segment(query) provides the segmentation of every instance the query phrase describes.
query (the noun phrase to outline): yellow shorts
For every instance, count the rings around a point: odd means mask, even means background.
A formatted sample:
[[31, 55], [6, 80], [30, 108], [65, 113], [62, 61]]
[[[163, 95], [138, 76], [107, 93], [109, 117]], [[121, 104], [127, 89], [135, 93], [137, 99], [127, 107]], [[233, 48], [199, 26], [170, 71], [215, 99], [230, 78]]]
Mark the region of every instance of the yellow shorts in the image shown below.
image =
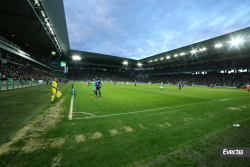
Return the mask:
[[56, 89], [52, 89], [52, 94], [56, 94]]

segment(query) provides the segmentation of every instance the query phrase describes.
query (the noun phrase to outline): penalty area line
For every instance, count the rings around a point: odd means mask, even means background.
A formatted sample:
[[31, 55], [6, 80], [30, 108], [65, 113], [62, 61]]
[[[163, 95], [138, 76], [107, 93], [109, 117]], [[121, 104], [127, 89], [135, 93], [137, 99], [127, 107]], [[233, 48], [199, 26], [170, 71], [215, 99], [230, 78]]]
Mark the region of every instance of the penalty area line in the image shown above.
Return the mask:
[[[73, 119], [73, 120], [78, 119], [83, 119], [96, 118], [107, 117], [111, 116], [115, 116], [124, 115], [137, 113], [151, 111], [160, 110], [165, 109], [178, 107], [192, 105], [203, 103], [213, 102], [214, 101], [218, 101], [222, 99], [217, 99], [215, 100], [206, 101], [202, 102], [192, 103], [181, 105], [166, 107], [159, 108], [146, 110], [138, 111], [123, 113], [112, 114], [106, 115], [94, 116], [90, 117], [74, 118]], [[242, 97], [226, 98], [227, 99], [233, 99], [245, 97], [250, 97], [248, 96], [240, 96]]]

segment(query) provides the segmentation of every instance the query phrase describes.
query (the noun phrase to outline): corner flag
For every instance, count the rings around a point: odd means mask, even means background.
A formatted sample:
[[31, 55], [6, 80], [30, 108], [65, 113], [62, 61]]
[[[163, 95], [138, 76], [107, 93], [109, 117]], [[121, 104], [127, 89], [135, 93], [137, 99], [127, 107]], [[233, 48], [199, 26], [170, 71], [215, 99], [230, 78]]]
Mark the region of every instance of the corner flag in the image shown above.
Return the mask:
[[74, 95], [76, 98], [76, 95], [75, 90], [73, 85], [72, 83], [72, 88], [71, 95]]

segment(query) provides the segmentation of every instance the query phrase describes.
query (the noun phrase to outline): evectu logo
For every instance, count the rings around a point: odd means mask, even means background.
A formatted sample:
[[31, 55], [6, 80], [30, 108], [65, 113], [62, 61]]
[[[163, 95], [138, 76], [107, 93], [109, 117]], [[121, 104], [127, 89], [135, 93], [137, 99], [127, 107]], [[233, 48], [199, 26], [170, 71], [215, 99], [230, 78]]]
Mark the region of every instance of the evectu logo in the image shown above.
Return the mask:
[[230, 147], [232, 148], [226, 147], [228, 148], [220, 148], [220, 157], [250, 157], [250, 148], [248, 147]]

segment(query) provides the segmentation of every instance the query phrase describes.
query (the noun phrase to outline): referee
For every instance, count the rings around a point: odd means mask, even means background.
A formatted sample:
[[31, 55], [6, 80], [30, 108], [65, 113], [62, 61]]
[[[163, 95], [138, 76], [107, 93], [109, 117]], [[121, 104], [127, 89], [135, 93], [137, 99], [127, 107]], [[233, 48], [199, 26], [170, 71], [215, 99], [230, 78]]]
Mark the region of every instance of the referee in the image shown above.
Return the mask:
[[52, 83], [52, 90], [51, 103], [54, 103], [54, 98], [56, 94], [56, 91], [58, 91], [57, 85], [56, 81], [57, 83], [57, 78], [54, 78], [54, 81]]

